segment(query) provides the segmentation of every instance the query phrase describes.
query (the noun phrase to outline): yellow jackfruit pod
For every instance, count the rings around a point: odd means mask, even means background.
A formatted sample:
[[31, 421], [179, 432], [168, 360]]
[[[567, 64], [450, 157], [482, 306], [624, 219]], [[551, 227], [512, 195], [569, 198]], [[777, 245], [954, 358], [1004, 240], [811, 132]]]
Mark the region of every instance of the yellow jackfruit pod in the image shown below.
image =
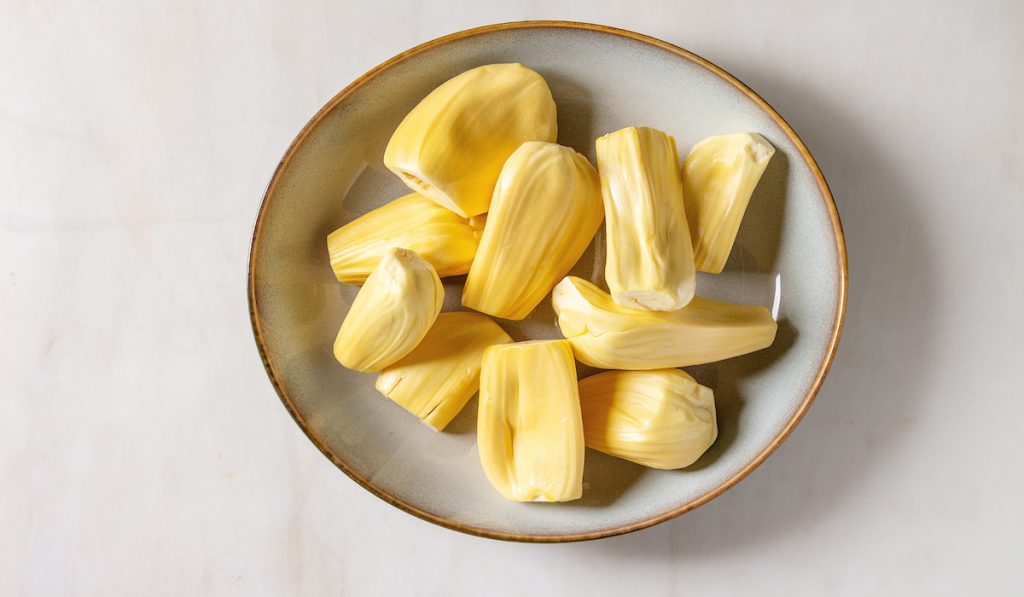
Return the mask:
[[359, 372], [376, 372], [394, 363], [412, 351], [432, 326], [442, 307], [444, 292], [440, 279], [432, 266], [413, 252], [402, 248], [396, 248], [386, 253], [360, 289], [345, 318], [334, 343], [334, 356], [343, 365]]
[[498, 180], [482, 237], [462, 294], [462, 305], [501, 318], [519, 320], [527, 316], [580, 258], [599, 227], [603, 217], [598, 176], [586, 158], [570, 148], [552, 143], [530, 142], [524, 144], [509, 157]]
[[555, 141], [557, 137], [556, 108], [548, 85], [538, 73], [519, 64], [492, 64], [469, 70], [445, 82], [430, 93], [405, 117], [392, 136], [384, 154], [384, 164], [411, 188], [461, 216], [468, 217], [487, 212], [495, 182], [506, 159], [523, 143], [529, 141]]
[[608, 294], [586, 280], [569, 276], [557, 285], [552, 294], [552, 302], [561, 332], [571, 344], [576, 358], [587, 365], [608, 369], [647, 370], [703, 364], [742, 355], [768, 347], [774, 342], [777, 326], [767, 308], [726, 303], [696, 296], [688, 306], [678, 311], [662, 312], [631, 309], [616, 304]]
[[693, 253], [684, 204], [684, 194], [679, 172], [679, 160], [674, 139], [664, 132], [648, 127], [628, 127], [600, 137], [595, 144], [605, 210], [607, 251], [605, 275], [613, 300], [620, 305], [637, 309], [668, 311], [682, 308], [693, 298], [695, 291], [695, 273]]
[[691, 466], [715, 441], [718, 434], [714, 396], [711, 389], [699, 384], [686, 373], [678, 369], [661, 369], [648, 371], [610, 371], [587, 377], [579, 382], [579, 388], [586, 446], [604, 453], [656, 469], [676, 469]]
[[693, 147], [683, 164], [683, 181], [686, 212], [697, 270], [714, 274], [721, 273], [729, 256], [744, 214], [752, 194], [775, 151], [774, 147], [760, 135], [755, 133], [738, 133], [707, 138]]
[[489, 347], [484, 353], [481, 376], [477, 436], [481, 465], [492, 486], [508, 500], [518, 501], [562, 502], [581, 498], [584, 457], [584, 441], [575, 365], [571, 348], [565, 340], [523, 342]]
[[485, 222], [485, 216], [468, 219], [457, 215], [419, 194], [413, 193], [394, 200], [356, 219], [331, 233], [327, 239], [330, 262], [336, 278], [343, 283], [362, 284], [387, 252], [396, 247], [401, 247], [415, 252], [433, 266], [440, 277], [465, 274], [472, 263]]
[[485, 315], [468, 312], [449, 312], [440, 314], [426, 335], [408, 355], [381, 371], [375, 385], [376, 389], [437, 431], [443, 430], [478, 390], [483, 352], [490, 346], [513, 342], [497, 323]]

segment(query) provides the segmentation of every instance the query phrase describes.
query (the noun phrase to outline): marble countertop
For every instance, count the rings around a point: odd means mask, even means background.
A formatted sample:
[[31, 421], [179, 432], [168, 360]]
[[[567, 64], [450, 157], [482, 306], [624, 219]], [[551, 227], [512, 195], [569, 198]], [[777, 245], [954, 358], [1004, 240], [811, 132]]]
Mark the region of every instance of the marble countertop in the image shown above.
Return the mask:
[[[84, 5], [9, 0], [0, 4], [0, 475], [0, 595], [707, 595], [1008, 595], [1024, 582], [1020, 420], [1024, 419], [1020, 339], [1024, 334], [1024, 166], [1024, 37], [1022, 4], [995, 1], [982, 10], [961, 2], [698, 2], [508, 1], [491, 9], [471, 0], [449, 1], [443, 9], [423, 2], [149, 3], [120, 0]], [[793, 436], [754, 475], [705, 507], [647, 531], [590, 543], [544, 546], [503, 543], [458, 534], [408, 516], [365, 492], [321, 455], [288, 417], [263, 372], [250, 332], [245, 297], [245, 271], [251, 227], [266, 182], [293, 135], [333, 94], [370, 67], [415, 44], [467, 27], [523, 18], [559, 18], [604, 23], [655, 35], [707, 57], [755, 88], [787, 118], [817, 157], [841, 208], [850, 257], [849, 313], [838, 357], [817, 402]]]

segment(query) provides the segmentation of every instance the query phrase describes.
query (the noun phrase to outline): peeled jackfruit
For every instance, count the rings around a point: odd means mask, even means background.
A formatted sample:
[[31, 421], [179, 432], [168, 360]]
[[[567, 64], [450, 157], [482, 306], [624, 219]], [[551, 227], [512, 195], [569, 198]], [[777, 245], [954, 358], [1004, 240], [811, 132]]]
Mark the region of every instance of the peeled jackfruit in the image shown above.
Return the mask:
[[603, 217], [598, 176], [586, 158], [570, 148], [552, 143], [528, 142], [519, 147], [506, 162], [496, 185], [486, 225], [463, 291], [462, 305], [498, 317], [517, 320], [526, 317], [580, 258], [599, 227]]
[[487, 212], [495, 182], [506, 159], [523, 143], [529, 141], [555, 141], [557, 137], [556, 107], [546, 82], [538, 73], [519, 64], [491, 64], [466, 71], [437, 87], [416, 106], [397, 127], [385, 151], [383, 163], [411, 188], [464, 218]]
[[584, 440], [575, 366], [569, 343], [563, 340], [523, 342], [489, 347], [484, 353], [481, 376], [477, 436], [481, 465], [492, 486], [507, 499], [515, 501], [561, 502], [581, 498], [584, 457]]
[[738, 305], [696, 297], [682, 310], [667, 312], [645, 311], [623, 307], [615, 303], [608, 294], [589, 282], [570, 275], [557, 285], [552, 294], [552, 301], [562, 335], [571, 343], [576, 358], [587, 365], [609, 369], [647, 370], [703, 364], [741, 355], [768, 347], [773, 343], [778, 325], [765, 307]]
[[743, 216], [753, 192], [775, 151], [774, 147], [760, 135], [755, 133], [739, 133], [712, 137], [700, 142], [692, 148], [683, 165], [683, 182], [686, 212], [697, 270], [716, 274], [722, 271], [733, 246]]
[[661, 131], [645, 127], [628, 127], [601, 137], [595, 142], [606, 220], [607, 257], [605, 275], [613, 300], [620, 305], [637, 309], [668, 311], [682, 308], [693, 298], [695, 291], [695, 274], [693, 252], [684, 204], [684, 194], [679, 172], [679, 160], [673, 137]]
[[400, 247], [385, 253], [356, 296], [334, 342], [334, 356], [343, 365], [359, 372], [376, 372], [397, 361], [412, 351], [429, 330], [440, 312], [444, 295], [443, 285], [433, 267], [414, 252]]
[[376, 389], [437, 431], [442, 430], [462, 409], [479, 388], [481, 363], [484, 350], [493, 345], [508, 343], [512, 340], [497, 323], [485, 315], [468, 312], [449, 312], [440, 314], [426, 335], [408, 355], [381, 371], [375, 385]]
[[440, 277], [460, 275], [468, 271], [476, 251], [486, 216], [467, 219], [457, 215], [419, 194], [413, 193], [394, 200], [356, 219], [331, 233], [327, 239], [330, 262], [336, 278], [343, 283], [362, 284], [387, 252], [396, 247], [401, 247], [415, 252], [433, 266]]
[[678, 469], [691, 465], [715, 442], [718, 433], [713, 392], [679, 369], [662, 369], [647, 371], [610, 371], [587, 377], [579, 382], [579, 389], [586, 445], [598, 451], [656, 469]]

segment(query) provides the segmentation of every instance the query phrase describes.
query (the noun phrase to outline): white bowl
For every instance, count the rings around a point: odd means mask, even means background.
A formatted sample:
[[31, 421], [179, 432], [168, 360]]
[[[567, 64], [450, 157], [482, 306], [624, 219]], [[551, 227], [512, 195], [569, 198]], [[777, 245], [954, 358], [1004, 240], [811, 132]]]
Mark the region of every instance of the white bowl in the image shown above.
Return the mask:
[[[844, 241], [837, 211], [822, 174], [804, 145], [782, 118], [750, 89], [708, 61], [657, 39], [608, 27], [566, 22], [522, 22], [482, 27], [433, 40], [389, 60], [351, 83], [314, 116], [287, 150], [270, 183], [255, 225], [249, 267], [249, 303], [255, 337], [270, 379], [290, 413], [320, 450], [356, 482], [395, 506], [437, 524], [486, 537], [528, 541], [569, 541], [611, 536], [654, 525], [709, 501], [742, 479], [771, 454], [806, 413], [830, 365], [840, 335], [845, 308], [847, 266]], [[357, 289], [334, 281], [324, 241], [330, 231], [407, 191], [382, 165], [383, 149], [400, 119], [435, 86], [470, 67], [499, 62], [519, 62], [540, 72], [549, 83], [558, 107], [559, 140], [594, 159], [594, 138], [627, 125], [648, 125], [674, 134], [681, 154], [706, 136], [741, 131], [759, 131], [778, 149], [752, 200], [724, 273], [698, 277], [698, 294], [772, 308], [780, 324], [776, 344], [762, 352], [687, 370], [716, 393], [720, 431], [716, 444], [693, 467], [678, 471], [655, 471], [587, 450], [583, 499], [565, 504], [523, 504], [504, 501], [488, 484], [479, 465], [475, 439], [475, 399], [444, 433], [434, 432], [373, 389], [374, 377], [346, 370], [332, 358], [332, 341]], [[524, 322], [499, 322], [517, 339], [559, 337], [548, 300]], [[603, 232], [572, 273], [603, 284]], [[446, 310], [457, 309], [463, 277], [446, 279]]]

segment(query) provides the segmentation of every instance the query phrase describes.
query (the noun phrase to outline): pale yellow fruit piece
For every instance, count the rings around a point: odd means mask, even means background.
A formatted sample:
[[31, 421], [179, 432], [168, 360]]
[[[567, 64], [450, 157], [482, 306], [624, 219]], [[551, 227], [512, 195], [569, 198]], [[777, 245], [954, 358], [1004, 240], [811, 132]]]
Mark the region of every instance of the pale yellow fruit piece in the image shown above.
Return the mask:
[[483, 352], [490, 346], [513, 342], [497, 323], [485, 315], [467, 312], [449, 312], [440, 314], [434, 324], [413, 351], [397, 362], [381, 371], [376, 382], [376, 389], [437, 431], [443, 430], [478, 390]]
[[430, 93], [405, 117], [392, 136], [384, 154], [384, 164], [411, 188], [457, 214], [467, 217], [487, 212], [493, 189], [504, 162], [523, 143], [529, 141], [555, 141], [557, 137], [556, 108], [547, 83], [538, 73], [519, 64], [492, 64], [469, 70], [445, 82]]
[[469, 219], [457, 215], [419, 194], [413, 193], [394, 200], [356, 219], [331, 233], [327, 239], [330, 262], [336, 278], [343, 283], [362, 284], [387, 252], [396, 247], [408, 248], [430, 263], [441, 277], [465, 274], [472, 263], [485, 222], [485, 215]]
[[483, 234], [463, 291], [462, 302], [467, 307], [501, 318], [519, 320], [527, 316], [581, 257], [599, 227], [603, 217], [598, 175], [586, 158], [570, 148], [552, 143], [526, 142], [510, 156], [499, 177]]
[[697, 271], [720, 274], [729, 256], [746, 209], [753, 192], [775, 151], [774, 147], [760, 135], [755, 133], [738, 133], [707, 138], [693, 147], [683, 164], [683, 181], [687, 221], [689, 226]]
[[605, 212], [607, 253], [605, 275], [613, 300], [620, 305], [636, 309], [668, 311], [682, 308], [693, 298], [695, 291], [695, 267], [685, 210], [683, 188], [679, 173], [679, 160], [674, 139], [662, 131], [645, 127], [628, 127], [603, 136], [595, 142]]
[[445, 291], [433, 266], [414, 252], [403, 248], [396, 248], [385, 253], [356, 296], [334, 342], [334, 356], [343, 365], [359, 372], [376, 372], [394, 363], [412, 351], [429, 330], [440, 312]]
[[501, 495], [512, 501], [562, 502], [581, 498], [584, 457], [584, 440], [575, 366], [571, 348], [565, 340], [548, 340], [494, 346], [485, 350], [482, 366], [477, 435], [480, 460], [488, 480]]
[[608, 294], [586, 280], [570, 276], [558, 284], [551, 295], [561, 332], [571, 344], [576, 358], [587, 365], [608, 369], [646, 370], [695, 365], [722, 360], [766, 348], [774, 342], [777, 326], [767, 308], [726, 303], [697, 296], [682, 310], [667, 312], [645, 311], [618, 306]]
[[586, 445], [598, 451], [655, 469], [679, 469], [693, 464], [716, 440], [718, 433], [713, 392], [679, 369], [662, 369], [647, 371], [609, 371], [588, 377], [579, 382], [579, 389]]

